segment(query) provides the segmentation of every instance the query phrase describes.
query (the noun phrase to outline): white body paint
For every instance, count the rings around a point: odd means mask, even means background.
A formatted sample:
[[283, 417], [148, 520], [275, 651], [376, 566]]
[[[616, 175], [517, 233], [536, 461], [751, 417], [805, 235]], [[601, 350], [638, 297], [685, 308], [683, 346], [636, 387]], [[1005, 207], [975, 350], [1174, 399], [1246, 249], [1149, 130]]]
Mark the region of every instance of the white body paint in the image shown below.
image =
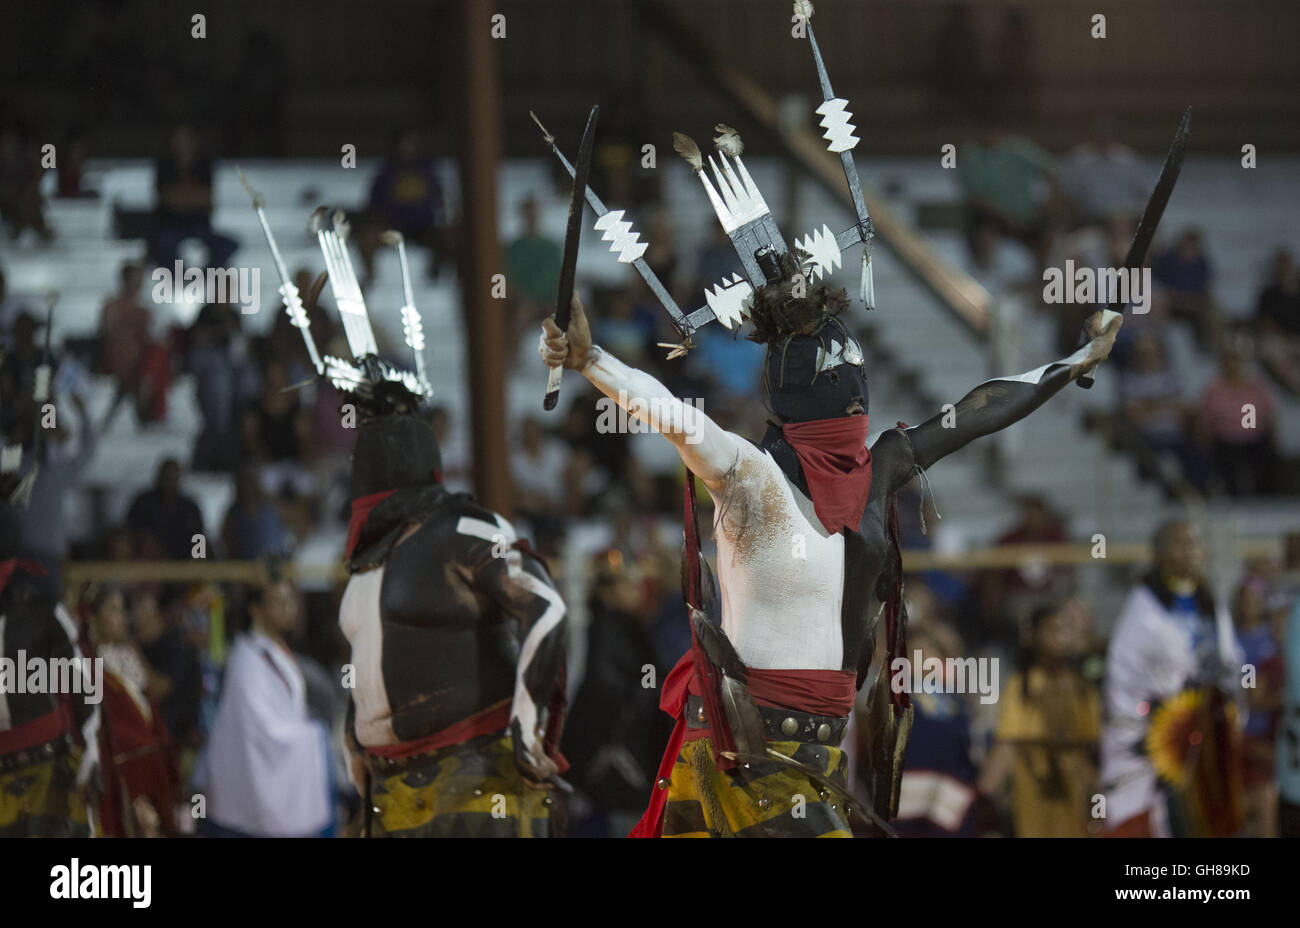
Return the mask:
[[[688, 467], [704, 482], [714, 500], [722, 626], [746, 665], [764, 669], [842, 669], [843, 647], [840, 612], [844, 577], [844, 545], [842, 536], [828, 533], [817, 518], [810, 501], [794, 488], [770, 455], [736, 435], [722, 429], [700, 411], [692, 442], [664, 428], [664, 436], [674, 443]], [[673, 404], [686, 405], [653, 377], [627, 366], [600, 350], [584, 374], [610, 398], [625, 403], [631, 414], [638, 410], [667, 410]], [[650, 425], [660, 432], [659, 423], [652, 420]]]

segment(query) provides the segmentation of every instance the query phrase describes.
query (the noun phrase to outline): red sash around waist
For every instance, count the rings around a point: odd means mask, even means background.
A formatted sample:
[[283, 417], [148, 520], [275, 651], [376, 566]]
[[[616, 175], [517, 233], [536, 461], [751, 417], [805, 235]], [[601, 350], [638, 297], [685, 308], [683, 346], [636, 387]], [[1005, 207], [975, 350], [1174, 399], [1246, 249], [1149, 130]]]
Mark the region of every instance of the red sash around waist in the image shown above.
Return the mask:
[[417, 740], [403, 742], [393, 745], [367, 746], [365, 750], [368, 754], [388, 759], [398, 759], [429, 753], [485, 735], [503, 731], [510, 725], [511, 700], [503, 700], [433, 734]]
[[[747, 668], [747, 687], [757, 704], [813, 714], [846, 717], [851, 713], [856, 696], [856, 673], [851, 670], [796, 670]], [[669, 778], [684, 741], [709, 736], [710, 728], [687, 729], [685, 717], [687, 695], [700, 695], [692, 648], [678, 662], [665, 680], [659, 707], [677, 720], [658, 771], [649, 806], [629, 837], [657, 837], [661, 835], [663, 814], [667, 800], [667, 790], [657, 784]]]
[[36, 747], [67, 733], [71, 730], [70, 720], [64, 706], [60, 707], [32, 721], [10, 729], [0, 730], [0, 755], [10, 754]]

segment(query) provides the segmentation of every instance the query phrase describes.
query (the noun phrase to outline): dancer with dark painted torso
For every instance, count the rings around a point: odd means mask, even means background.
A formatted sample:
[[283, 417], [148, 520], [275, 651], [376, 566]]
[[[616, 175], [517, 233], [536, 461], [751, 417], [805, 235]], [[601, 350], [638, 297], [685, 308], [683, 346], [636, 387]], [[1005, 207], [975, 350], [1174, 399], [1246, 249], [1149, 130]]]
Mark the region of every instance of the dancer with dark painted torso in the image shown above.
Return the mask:
[[348, 553], [351, 576], [341, 605], [340, 622], [352, 645], [357, 677], [349, 729], [355, 760], [367, 766], [372, 785], [372, 833], [429, 836], [550, 836], [551, 794], [544, 787], [565, 765], [556, 748], [562, 716], [565, 607], [542, 562], [505, 519], [463, 494], [449, 493], [440, 483], [440, 459], [431, 428], [411, 412], [366, 415], [361, 422], [352, 470], [352, 517]]

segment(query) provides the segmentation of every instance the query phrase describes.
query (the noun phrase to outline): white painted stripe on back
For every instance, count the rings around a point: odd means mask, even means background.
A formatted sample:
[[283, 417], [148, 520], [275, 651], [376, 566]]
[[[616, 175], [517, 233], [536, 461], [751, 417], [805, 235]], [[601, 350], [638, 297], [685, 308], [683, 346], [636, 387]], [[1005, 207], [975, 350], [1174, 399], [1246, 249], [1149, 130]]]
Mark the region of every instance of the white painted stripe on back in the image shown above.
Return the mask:
[[504, 538], [506, 544], [512, 544], [517, 539], [512, 526], [498, 515], [495, 522], [491, 522], [466, 516], [462, 516], [457, 523], [457, 533], [482, 539], [494, 544], [500, 538]]
[[526, 733], [531, 732], [537, 724], [539, 712], [525, 686], [524, 675], [534, 658], [542, 640], [562, 621], [565, 613], [565, 604], [557, 591], [544, 581], [528, 573], [518, 566], [510, 565], [510, 571], [520, 586], [547, 601], [547, 608], [530, 630], [522, 645], [517, 666], [516, 685], [511, 718], [519, 718], [522, 730]]

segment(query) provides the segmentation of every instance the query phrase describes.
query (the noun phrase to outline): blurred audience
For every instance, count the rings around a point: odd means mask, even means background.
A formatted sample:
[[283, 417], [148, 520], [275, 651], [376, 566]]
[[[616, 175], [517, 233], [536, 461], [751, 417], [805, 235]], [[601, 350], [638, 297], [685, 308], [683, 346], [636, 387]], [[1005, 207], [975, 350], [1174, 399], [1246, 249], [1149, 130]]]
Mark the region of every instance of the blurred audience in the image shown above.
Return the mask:
[[1082, 675], [1079, 664], [1089, 646], [1089, 616], [1086, 606], [1077, 598], [1038, 607], [1029, 617], [1025, 657], [1014, 676], [1002, 688], [993, 748], [981, 773], [980, 787], [987, 795], [999, 795], [1008, 782], [1015, 837], [1085, 837], [1100, 830], [1091, 814], [1097, 779], [1096, 756], [1101, 724], [1100, 697], [1096, 687]]
[[305, 677], [285, 638], [297, 623], [297, 593], [286, 580], [274, 580], [254, 589], [247, 605], [252, 627], [236, 639], [224, 676], [220, 704], [207, 745], [203, 776], [209, 812], [200, 827], [210, 837], [332, 837], [335, 829], [330, 771], [334, 767], [329, 732], [309, 713]]
[[170, 737], [154, 697], [156, 689], [149, 666], [130, 635], [123, 591], [110, 585], [92, 591], [86, 609], [95, 656], [103, 660], [105, 688], [101, 711], [100, 730], [103, 788], [99, 807], [101, 828], [106, 837], [171, 837], [179, 834], [175, 813], [181, 786], [180, 773]]
[[1157, 254], [1152, 264], [1152, 278], [1162, 289], [1168, 312], [1173, 318], [1185, 321], [1191, 326], [1199, 346], [1204, 351], [1211, 351], [1217, 343], [1220, 324], [1219, 311], [1211, 293], [1213, 277], [1210, 262], [1205, 252], [1202, 236], [1199, 230], [1192, 228], [1181, 233], [1173, 246]]
[[1030, 140], [995, 129], [985, 129], [973, 141], [962, 145], [956, 173], [965, 200], [967, 241], [972, 260], [978, 269], [992, 268], [995, 248], [1000, 239], [1009, 238], [1019, 242], [1031, 251], [1038, 268], [1047, 265], [1057, 230], [1058, 199], [1056, 172], [1051, 156]]
[[1254, 320], [1261, 362], [1267, 373], [1293, 396], [1300, 396], [1300, 276], [1292, 252], [1280, 248], [1273, 257], [1269, 276], [1257, 299]]
[[[203, 535], [204, 529], [201, 513], [195, 501], [181, 492], [181, 470], [178, 460], [168, 457], [159, 466], [153, 487], [140, 493], [131, 503], [126, 520], [135, 536], [135, 548], [145, 560], [189, 560], [199, 542], [195, 537]], [[206, 550], [206, 539], [202, 542]]]
[[155, 423], [165, 419], [171, 377], [170, 358], [166, 346], [152, 339], [153, 316], [139, 298], [143, 277], [143, 267], [134, 263], [126, 263], [121, 268], [119, 289], [104, 305], [101, 311], [99, 329], [99, 369], [115, 379], [117, 392], [130, 401], [139, 423]]
[[367, 206], [358, 226], [357, 240], [363, 267], [362, 285], [367, 287], [374, 277], [374, 257], [382, 243], [381, 235], [390, 230], [401, 233], [407, 245], [425, 247], [429, 252], [426, 272], [429, 280], [440, 276], [444, 260], [455, 260], [450, 251], [454, 241], [446, 234], [446, 219], [442, 187], [434, 160], [423, 152], [419, 134], [411, 129], [399, 129], [393, 135], [390, 150], [371, 184]]
[[1114, 215], [1121, 215], [1135, 224], [1150, 194], [1154, 178], [1133, 151], [1118, 140], [1115, 124], [1109, 117], [1101, 117], [1095, 123], [1092, 138], [1077, 147], [1066, 156], [1061, 165], [1061, 184], [1071, 217], [1070, 226], [1074, 228], [1090, 225], [1104, 226]]
[[193, 127], [182, 125], [173, 130], [167, 153], [158, 159], [155, 166], [156, 203], [153, 230], [150, 237], [149, 254], [154, 264], [170, 270], [180, 257], [182, 243], [190, 238], [200, 241], [206, 249], [205, 267], [226, 267], [239, 245], [235, 240], [214, 230], [211, 225], [213, 206], [213, 176], [211, 160], [200, 153], [198, 137]]
[[1206, 490], [1207, 462], [1188, 428], [1189, 411], [1183, 399], [1183, 389], [1177, 374], [1169, 362], [1163, 342], [1154, 331], [1145, 331], [1133, 339], [1131, 364], [1120, 376], [1121, 411], [1127, 427], [1144, 448], [1156, 455], [1172, 455], [1179, 469], [1176, 474], [1202, 493]]
[[1273, 492], [1277, 462], [1275, 442], [1276, 405], [1271, 388], [1249, 370], [1245, 349], [1238, 343], [1230, 343], [1221, 351], [1219, 373], [1206, 389], [1201, 399], [1200, 423], [1203, 436], [1210, 446], [1210, 477], [1216, 488], [1230, 496], [1249, 496], [1267, 494]]

